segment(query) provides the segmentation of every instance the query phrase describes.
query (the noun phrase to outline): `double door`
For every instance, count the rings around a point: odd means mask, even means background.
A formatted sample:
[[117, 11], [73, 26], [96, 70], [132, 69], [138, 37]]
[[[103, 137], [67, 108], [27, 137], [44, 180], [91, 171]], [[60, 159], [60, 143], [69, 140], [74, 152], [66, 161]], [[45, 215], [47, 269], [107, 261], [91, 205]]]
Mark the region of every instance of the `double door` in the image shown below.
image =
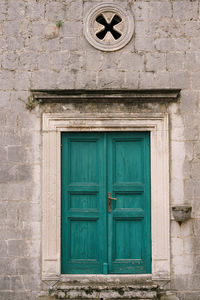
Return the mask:
[[61, 273], [66, 274], [143, 274], [151, 272], [150, 194], [150, 139], [149, 132], [85, 132], [83, 133], [62, 133], [62, 204], [61, 227]]

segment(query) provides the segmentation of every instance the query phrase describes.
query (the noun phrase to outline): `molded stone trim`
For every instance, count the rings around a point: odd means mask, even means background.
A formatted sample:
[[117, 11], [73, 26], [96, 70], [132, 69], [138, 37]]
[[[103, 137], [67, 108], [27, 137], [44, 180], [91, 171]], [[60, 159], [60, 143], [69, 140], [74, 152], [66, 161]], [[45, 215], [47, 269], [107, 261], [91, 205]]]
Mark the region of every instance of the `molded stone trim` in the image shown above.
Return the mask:
[[[104, 51], [115, 51], [125, 46], [131, 39], [133, 35], [134, 31], [134, 19], [132, 13], [118, 4], [111, 2], [109, 3], [104, 3], [98, 4], [92, 8], [88, 12], [84, 18], [84, 34], [86, 38], [91, 45], [97, 49]], [[113, 27], [121, 34], [120, 38], [115, 40], [109, 31], [102, 40], [97, 37], [96, 33], [104, 29], [104, 27], [96, 22], [96, 18], [100, 15], [103, 15], [107, 20], [109, 24], [111, 22], [112, 18], [116, 14], [121, 18], [121, 22], [117, 25]]]
[[174, 102], [178, 101], [180, 94], [180, 89], [155, 89], [127, 90], [129, 89], [123, 90], [117, 90], [111, 90], [32, 90], [32, 94], [35, 99], [44, 103], [51, 103], [82, 102], [86, 102], [90, 101], [94, 102], [98, 101], [99, 102], [118, 102], [116, 101], [125, 102]]
[[[43, 209], [42, 252], [42, 276], [43, 280], [56, 281], [61, 279], [60, 264], [60, 245], [61, 239], [60, 234], [61, 196], [60, 167], [61, 132], [79, 131], [150, 131], [151, 135], [151, 228], [152, 250], [152, 279], [169, 279], [170, 275], [170, 254], [169, 231], [169, 223], [170, 219], [169, 212], [169, 152], [168, 129], [168, 114], [138, 114], [126, 113], [92, 114], [88, 113], [83, 115], [65, 113], [61, 114], [53, 113], [45, 113], [43, 116]], [[100, 275], [95, 275], [96, 279]], [[72, 275], [64, 275], [69, 277]], [[85, 274], [84, 278], [88, 277]]]

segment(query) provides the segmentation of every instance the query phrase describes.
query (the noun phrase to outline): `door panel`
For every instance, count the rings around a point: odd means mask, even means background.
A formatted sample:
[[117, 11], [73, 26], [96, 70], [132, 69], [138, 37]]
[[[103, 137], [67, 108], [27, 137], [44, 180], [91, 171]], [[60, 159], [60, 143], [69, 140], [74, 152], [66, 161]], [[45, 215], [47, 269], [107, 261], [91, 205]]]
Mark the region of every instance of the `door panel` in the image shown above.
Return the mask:
[[103, 135], [92, 133], [63, 133], [62, 136], [62, 246], [62, 273], [82, 274], [103, 273], [103, 263], [107, 261], [107, 248], [106, 213], [106, 202], [101, 200], [105, 198], [105, 178], [106, 174], [105, 169], [105, 144]]
[[[62, 273], [86, 274], [99, 273], [151, 273], [150, 252], [151, 248], [150, 233], [150, 159], [149, 132], [141, 132], [111, 133], [62, 133], [62, 265]], [[111, 200], [111, 212], [108, 212], [108, 191], [116, 200]]]
[[135, 132], [133, 133], [112, 133], [108, 135], [108, 190], [117, 200], [112, 202], [111, 211], [108, 215], [108, 232], [111, 234], [108, 240], [109, 246], [109, 273], [149, 273], [151, 269], [150, 256], [151, 245], [150, 238], [150, 164], [149, 141], [149, 132]]

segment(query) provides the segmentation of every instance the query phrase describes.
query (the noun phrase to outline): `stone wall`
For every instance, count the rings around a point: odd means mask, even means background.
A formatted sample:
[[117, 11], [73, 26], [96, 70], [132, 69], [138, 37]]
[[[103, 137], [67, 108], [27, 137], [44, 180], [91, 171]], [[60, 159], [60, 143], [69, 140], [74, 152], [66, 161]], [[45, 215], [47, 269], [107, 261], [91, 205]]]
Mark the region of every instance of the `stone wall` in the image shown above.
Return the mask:
[[[87, 10], [101, 1], [91, 0], [0, 0], [0, 7], [0, 120], [0, 158], [1, 162], [0, 177], [0, 296], [1, 300], [18, 299], [36, 299], [40, 295], [45, 294], [48, 286], [41, 281], [41, 211], [41, 115], [43, 111], [85, 110], [82, 106], [78, 107], [71, 104], [65, 105], [36, 107], [33, 111], [28, 110], [25, 102], [30, 101], [28, 108], [31, 108], [30, 89], [95, 89], [116, 88], [120, 89], [165, 88], [182, 88], [180, 102], [167, 105], [148, 104], [141, 106], [132, 106], [132, 111], [165, 111], [169, 113], [170, 121], [170, 205], [188, 204], [192, 206], [192, 219], [180, 225], [171, 218], [171, 282], [170, 289], [176, 291], [181, 300], [198, 300], [200, 293], [200, 119], [200, 102], [199, 98], [200, 86], [200, 1], [195, 0], [191, 1], [143, 0], [138, 1], [128, 0], [114, 1], [133, 13], [135, 21], [135, 33], [129, 44], [122, 49], [115, 52], [102, 52], [92, 47], [86, 40], [83, 34], [83, 18]], [[59, 29], [55, 23], [60, 20], [64, 22]], [[98, 109], [109, 109], [108, 105]]]

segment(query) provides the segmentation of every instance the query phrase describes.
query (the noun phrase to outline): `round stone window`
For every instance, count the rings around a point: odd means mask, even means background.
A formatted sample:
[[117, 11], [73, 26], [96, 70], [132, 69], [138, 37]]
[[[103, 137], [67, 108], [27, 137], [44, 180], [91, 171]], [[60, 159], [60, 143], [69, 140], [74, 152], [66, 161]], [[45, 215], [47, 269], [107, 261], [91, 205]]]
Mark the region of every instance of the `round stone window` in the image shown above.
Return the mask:
[[100, 50], [107, 51], [114, 51], [119, 49], [125, 46], [129, 42], [132, 37], [134, 30], [134, 24], [132, 15], [117, 4], [111, 3], [104, 3], [96, 6], [88, 12], [84, 21], [84, 33], [86, 38], [92, 46]]

